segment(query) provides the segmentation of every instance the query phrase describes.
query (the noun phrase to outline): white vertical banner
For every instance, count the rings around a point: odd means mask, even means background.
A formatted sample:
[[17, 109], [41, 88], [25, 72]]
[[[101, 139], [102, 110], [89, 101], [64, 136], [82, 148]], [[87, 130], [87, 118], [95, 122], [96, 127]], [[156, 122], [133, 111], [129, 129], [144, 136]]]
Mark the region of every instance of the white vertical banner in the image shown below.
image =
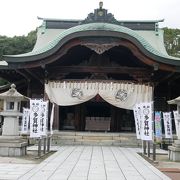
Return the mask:
[[146, 102], [148, 103], [141, 103], [141, 122], [142, 120], [141, 129], [141, 136], [142, 140], [152, 140], [153, 131], [152, 131], [153, 129], [152, 124], [153, 126], [152, 121], [153, 116], [152, 111], [153, 113], [152, 108], [152, 103], [150, 102]]
[[174, 118], [176, 131], [176, 135], [178, 136], [178, 140], [180, 136], [180, 114], [178, 114], [178, 111], [173, 111]]
[[136, 104], [133, 109], [135, 122], [136, 132], [137, 139], [141, 139], [141, 110], [139, 105], [141, 104]]
[[178, 111], [173, 111], [174, 118], [176, 131], [176, 135], [178, 136], [178, 140], [180, 136], [180, 114], [178, 114]]
[[30, 110], [27, 108], [23, 108], [23, 112], [22, 123], [21, 130], [21, 134], [27, 134], [29, 129], [28, 130], [29, 126], [29, 120], [30, 116], [29, 118], [30, 114]]
[[54, 114], [54, 108], [55, 104], [53, 102], [52, 110], [51, 110], [50, 123], [50, 133], [52, 136], [53, 132], [53, 128]]
[[171, 112], [163, 112], [164, 127], [165, 131], [165, 138], [172, 138], [172, 125]]
[[40, 128], [40, 124], [41, 108], [41, 104], [42, 100], [30, 100], [30, 137], [33, 138], [37, 138], [41, 137]]
[[178, 111], [173, 111], [174, 121], [175, 123], [176, 133], [178, 136], [178, 119], [179, 119], [178, 115]]
[[46, 136], [47, 134], [47, 127], [48, 113], [48, 101], [43, 101], [41, 102], [41, 106], [40, 121], [40, 135], [42, 136]]

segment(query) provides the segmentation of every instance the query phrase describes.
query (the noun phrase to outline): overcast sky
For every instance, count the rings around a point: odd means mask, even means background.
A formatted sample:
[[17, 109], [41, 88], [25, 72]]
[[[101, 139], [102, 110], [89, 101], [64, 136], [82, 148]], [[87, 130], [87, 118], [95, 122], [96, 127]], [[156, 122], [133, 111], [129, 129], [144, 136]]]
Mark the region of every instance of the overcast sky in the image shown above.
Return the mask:
[[[32, 30], [36, 29], [43, 21], [37, 19], [37, 16], [46, 18], [67, 19], [82, 19], [86, 18], [89, 13], [99, 6], [99, 0], [0, 0], [0, 8], [1, 6], [0, 15], [0, 35], [12, 36], [17, 35], [25, 35]], [[161, 27], [178, 28], [180, 29], [180, 0], [103, 0], [104, 6], [102, 6], [112, 13], [117, 20], [150, 20], [165, 19], [163, 23], [159, 23]]]

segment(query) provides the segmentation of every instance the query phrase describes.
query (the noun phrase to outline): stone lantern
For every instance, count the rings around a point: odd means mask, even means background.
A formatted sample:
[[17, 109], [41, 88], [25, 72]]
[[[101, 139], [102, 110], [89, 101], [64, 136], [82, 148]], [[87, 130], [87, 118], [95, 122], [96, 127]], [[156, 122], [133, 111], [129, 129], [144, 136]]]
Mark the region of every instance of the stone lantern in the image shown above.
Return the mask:
[[20, 136], [19, 135], [19, 117], [23, 115], [22, 114], [20, 111], [21, 103], [21, 101], [25, 101], [29, 100], [29, 99], [21, 94], [15, 89], [17, 87], [13, 84], [12, 84], [10, 89], [6, 92], [0, 94], [0, 99], [3, 99], [4, 101], [4, 107], [2, 112], [0, 112], [0, 115], [4, 117], [4, 120], [2, 132], [2, 136], [0, 136], [0, 155], [3, 156], [21, 156], [26, 154], [27, 141], [25, 140]]
[[176, 104], [177, 106], [178, 116], [179, 117], [178, 120], [177, 126], [178, 124], [177, 131], [178, 139], [174, 141], [173, 145], [168, 147], [169, 151], [169, 159], [173, 161], [180, 161], [180, 96], [172, 100], [168, 101], [168, 104]]

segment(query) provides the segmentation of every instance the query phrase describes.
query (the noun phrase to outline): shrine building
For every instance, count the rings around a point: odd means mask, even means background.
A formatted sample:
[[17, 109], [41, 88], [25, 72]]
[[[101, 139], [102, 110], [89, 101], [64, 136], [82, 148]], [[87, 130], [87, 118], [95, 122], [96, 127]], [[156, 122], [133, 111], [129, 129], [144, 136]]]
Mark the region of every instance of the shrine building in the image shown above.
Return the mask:
[[78, 20], [38, 18], [42, 20], [42, 24], [37, 31], [37, 41], [32, 51], [24, 54], [14, 55], [4, 55], [3, 60], [7, 62], [8, 66], [0, 66], [0, 76], [10, 82], [16, 84], [18, 91], [31, 98], [44, 98], [55, 104], [55, 112], [53, 129], [59, 131], [71, 131], [122, 132], [135, 132], [135, 126], [132, 108], [135, 104], [141, 102], [154, 102], [154, 109], [162, 111], [170, 110], [167, 101], [179, 96], [180, 82], [180, 59], [168, 55], [164, 46], [164, 41], [163, 30], [159, 28], [159, 24], [164, 20], [132, 21], [119, 21], [106, 9], [101, 5], [91, 13], [84, 19]]

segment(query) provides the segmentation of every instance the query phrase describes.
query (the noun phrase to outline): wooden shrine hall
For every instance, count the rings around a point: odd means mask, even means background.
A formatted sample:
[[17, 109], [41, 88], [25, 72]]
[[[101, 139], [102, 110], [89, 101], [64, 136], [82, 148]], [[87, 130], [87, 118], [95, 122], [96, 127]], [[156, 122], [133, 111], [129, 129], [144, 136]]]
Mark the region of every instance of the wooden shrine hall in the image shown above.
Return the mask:
[[121, 21], [116, 19], [113, 14], [109, 13], [100, 2], [100, 6], [91, 13], [85, 19], [81, 20], [55, 19], [41, 18], [42, 24], [37, 31], [37, 41], [32, 51], [24, 54], [14, 55], [4, 55], [2, 60], [7, 62], [8, 66], [0, 66], [0, 76], [10, 82], [16, 84], [18, 91], [27, 96], [33, 98], [43, 98], [48, 99], [55, 104], [54, 130], [82, 131], [125, 132], [123, 131], [135, 132], [135, 126], [132, 108], [137, 103], [143, 101], [154, 101], [154, 106], [155, 110], [165, 111], [170, 109], [166, 101], [179, 96], [180, 82], [180, 59], [168, 55], [164, 47], [163, 30], [157, 25], [163, 20], [141, 21]]

